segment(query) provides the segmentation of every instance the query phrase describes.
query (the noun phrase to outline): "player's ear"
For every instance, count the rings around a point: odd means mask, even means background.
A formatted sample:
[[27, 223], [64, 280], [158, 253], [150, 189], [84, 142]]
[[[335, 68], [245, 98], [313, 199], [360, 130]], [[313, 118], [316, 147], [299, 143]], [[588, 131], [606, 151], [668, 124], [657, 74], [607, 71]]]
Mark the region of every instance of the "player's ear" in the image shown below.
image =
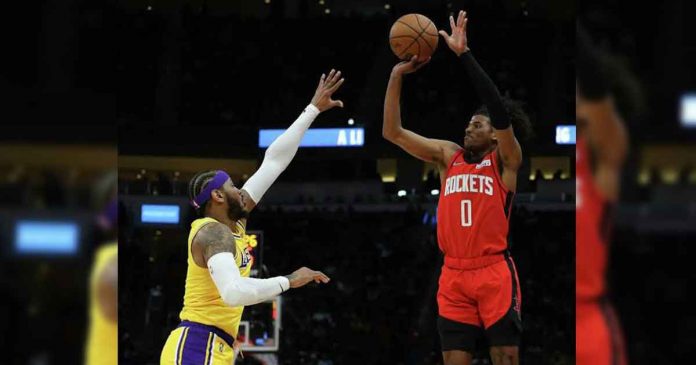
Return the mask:
[[224, 202], [224, 195], [223, 195], [221, 190], [217, 189], [214, 189], [211, 193], [211, 198], [216, 200], [216, 201], [221, 203]]

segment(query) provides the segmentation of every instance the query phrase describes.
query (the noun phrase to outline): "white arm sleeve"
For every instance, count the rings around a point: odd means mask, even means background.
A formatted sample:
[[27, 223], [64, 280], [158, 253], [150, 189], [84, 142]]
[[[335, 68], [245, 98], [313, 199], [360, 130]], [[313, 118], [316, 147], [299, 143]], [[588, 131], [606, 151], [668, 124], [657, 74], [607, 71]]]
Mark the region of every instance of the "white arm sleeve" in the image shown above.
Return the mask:
[[258, 203], [270, 186], [287, 167], [295, 155], [302, 139], [306, 131], [319, 114], [320, 112], [314, 105], [309, 104], [295, 122], [270, 145], [265, 153], [264, 159], [258, 170], [247, 181], [242, 188], [246, 191], [254, 202]]
[[275, 297], [281, 293], [289, 289], [290, 286], [288, 278], [282, 276], [265, 279], [260, 279], [241, 277], [240, 273], [235, 261], [233, 254], [229, 252], [224, 252], [213, 255], [208, 261], [207, 264], [212, 278], [223, 301], [230, 306], [246, 306], [259, 303]]

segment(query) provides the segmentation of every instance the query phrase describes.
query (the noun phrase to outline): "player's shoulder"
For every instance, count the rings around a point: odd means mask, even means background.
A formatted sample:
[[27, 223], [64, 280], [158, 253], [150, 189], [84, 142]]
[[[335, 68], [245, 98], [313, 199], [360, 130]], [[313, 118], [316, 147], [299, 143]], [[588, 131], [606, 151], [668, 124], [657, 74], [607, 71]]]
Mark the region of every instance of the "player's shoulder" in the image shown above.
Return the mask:
[[214, 220], [212, 220], [203, 225], [196, 234], [193, 239], [193, 243], [204, 246], [211, 244], [215, 244], [221, 242], [235, 242], [230, 238], [234, 238], [235, 235], [229, 227], [224, 224]]
[[448, 140], [442, 140], [442, 142], [443, 146], [447, 152], [454, 153], [458, 152], [459, 150], [463, 150], [463, 147], [456, 143]]
[[442, 162], [445, 166], [445, 167], [449, 167], [454, 160], [458, 155], [463, 154], [464, 148], [456, 143], [449, 141], [444, 141], [443, 148], [443, 152], [444, 158]]

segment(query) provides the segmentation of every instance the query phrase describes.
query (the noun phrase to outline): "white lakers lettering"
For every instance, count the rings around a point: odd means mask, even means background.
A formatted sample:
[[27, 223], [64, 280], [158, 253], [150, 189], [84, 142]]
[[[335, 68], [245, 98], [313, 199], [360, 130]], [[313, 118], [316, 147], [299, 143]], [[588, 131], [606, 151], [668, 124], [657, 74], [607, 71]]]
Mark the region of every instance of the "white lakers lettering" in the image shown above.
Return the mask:
[[461, 174], [446, 178], [446, 184], [444, 195], [446, 196], [452, 193], [468, 192], [469, 193], [482, 193], [491, 196], [493, 195], [493, 178], [489, 176], [473, 174]]

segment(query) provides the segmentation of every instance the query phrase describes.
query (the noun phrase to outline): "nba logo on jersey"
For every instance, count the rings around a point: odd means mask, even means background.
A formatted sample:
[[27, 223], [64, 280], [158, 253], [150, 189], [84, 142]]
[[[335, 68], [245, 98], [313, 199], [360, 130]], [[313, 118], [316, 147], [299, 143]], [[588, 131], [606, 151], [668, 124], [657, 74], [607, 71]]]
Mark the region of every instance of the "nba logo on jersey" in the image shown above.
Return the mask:
[[476, 165], [476, 169], [479, 169], [483, 167], [490, 166], [491, 166], [491, 162], [490, 159], [485, 159], [480, 163]]

